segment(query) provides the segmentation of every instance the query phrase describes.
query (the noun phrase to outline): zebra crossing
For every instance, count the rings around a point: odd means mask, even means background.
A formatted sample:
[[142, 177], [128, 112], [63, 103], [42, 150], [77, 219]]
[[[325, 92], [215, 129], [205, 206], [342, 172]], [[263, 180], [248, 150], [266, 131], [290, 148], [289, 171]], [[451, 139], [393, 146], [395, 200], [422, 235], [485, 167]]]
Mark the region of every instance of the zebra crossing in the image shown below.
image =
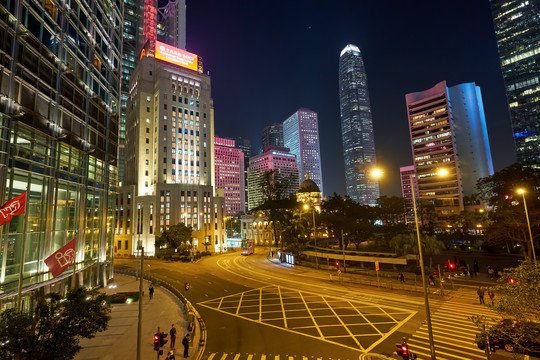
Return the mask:
[[[449, 300], [444, 302], [436, 311], [432, 312], [431, 317], [435, 351], [438, 360], [464, 360], [485, 359], [485, 353], [477, 347], [474, 341], [479, 330], [475, 324], [470, 319], [471, 316], [485, 316], [490, 323], [495, 323], [499, 316], [487, 306], [480, 304], [474, 290], [466, 289], [460, 289], [454, 293], [454, 296]], [[418, 359], [430, 359], [430, 348], [428, 328], [427, 323], [424, 323], [407, 341], [412, 352], [417, 354]]]
[[[203, 355], [203, 359], [210, 360], [322, 360], [323, 358], [319, 357], [295, 356], [285, 355], [263, 354], [251, 354], [247, 353], [243, 354], [239, 353], [215, 353], [215, 352], [208, 355], [208, 357], [204, 356]], [[338, 360], [337, 359], [324, 359], [327, 360]]]

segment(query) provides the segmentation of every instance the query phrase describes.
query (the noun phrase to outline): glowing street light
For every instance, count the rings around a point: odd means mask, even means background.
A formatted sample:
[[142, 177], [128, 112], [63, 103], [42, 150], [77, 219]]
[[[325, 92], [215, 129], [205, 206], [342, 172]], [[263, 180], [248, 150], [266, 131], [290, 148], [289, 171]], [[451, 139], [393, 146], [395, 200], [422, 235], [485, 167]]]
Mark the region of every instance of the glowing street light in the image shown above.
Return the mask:
[[531, 245], [532, 255], [533, 261], [536, 267], [536, 258], [532, 234], [528, 213], [525, 196], [525, 190], [521, 188], [519, 188], [518, 190], [517, 188], [517, 193], [522, 195], [524, 206], [526, 217], [530, 239]]
[[[413, 173], [409, 173], [412, 195], [414, 212], [419, 254], [421, 275], [422, 275], [422, 282], [424, 293], [424, 298], [425, 304], [429, 338], [430, 344], [431, 359], [436, 360], [436, 356], [435, 352], [431, 319], [429, 306], [429, 302], [426, 283], [425, 277], [424, 264], [421, 243], [417, 211], [413, 179]], [[443, 169], [437, 172], [441, 175], [449, 173]]]
[[[313, 206], [311, 206], [312, 210], [313, 220], [313, 232], [314, 240], [316, 263], [316, 267], [318, 270], [318, 260], [317, 241], [316, 234], [315, 215], [315, 207]], [[311, 205], [305, 204], [304, 207], [305, 210], [309, 210], [310, 206]]]

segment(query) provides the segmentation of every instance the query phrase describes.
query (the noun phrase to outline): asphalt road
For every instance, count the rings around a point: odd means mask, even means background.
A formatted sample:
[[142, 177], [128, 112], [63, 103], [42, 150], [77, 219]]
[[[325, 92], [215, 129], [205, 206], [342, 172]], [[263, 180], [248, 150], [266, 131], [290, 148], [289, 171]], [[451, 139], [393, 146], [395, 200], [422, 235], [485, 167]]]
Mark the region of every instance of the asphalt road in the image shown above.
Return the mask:
[[[205, 350], [205, 358], [218, 357], [222, 360], [224, 354], [236, 354], [272, 357], [278, 356], [282, 357], [338, 359], [358, 359], [361, 354], [381, 343], [403, 326], [410, 328], [409, 322], [421, 308], [422, 301], [405, 295], [387, 296], [370, 289], [360, 293], [336, 281], [330, 282], [325, 272], [318, 273], [300, 268], [288, 267], [268, 261], [264, 249], [257, 248], [256, 254], [246, 257], [236, 253], [207, 257], [195, 263], [166, 262], [149, 260], [145, 264], [151, 264], [152, 276], [165, 280], [183, 288], [185, 282], [189, 282], [191, 287], [185, 294], [202, 316], [207, 328], [207, 342]], [[135, 260], [115, 260], [116, 268], [134, 268]]]
[[[335, 276], [331, 282], [327, 272], [275, 263], [267, 259], [267, 249], [257, 247], [255, 255], [241, 256], [238, 252], [206, 257], [195, 263], [165, 262], [154, 260], [144, 261], [151, 266], [151, 275], [171, 283], [183, 290], [185, 281], [192, 287], [184, 293], [204, 319], [207, 330], [207, 339], [203, 359], [216, 360], [340, 359], [362, 359], [364, 353], [385, 353], [396, 358], [394, 353], [395, 345], [404, 337], [411, 337], [420, 352], [426, 353], [426, 347], [422, 333], [425, 322], [423, 294], [391, 291], [341, 282]], [[477, 359], [481, 357], [470, 338], [474, 339], [474, 329], [470, 329], [470, 334], [464, 334], [463, 348], [458, 349], [445, 336], [446, 327], [457, 322], [449, 318], [446, 325], [443, 317], [437, 344], [446, 355], [440, 358], [453, 359]], [[448, 300], [435, 297], [430, 300], [432, 314], [438, 311], [452, 311], [447, 309]], [[135, 260], [115, 259], [115, 268], [134, 269]], [[477, 311], [471, 304], [469, 308], [461, 309], [464, 326], [468, 324], [467, 313]]]

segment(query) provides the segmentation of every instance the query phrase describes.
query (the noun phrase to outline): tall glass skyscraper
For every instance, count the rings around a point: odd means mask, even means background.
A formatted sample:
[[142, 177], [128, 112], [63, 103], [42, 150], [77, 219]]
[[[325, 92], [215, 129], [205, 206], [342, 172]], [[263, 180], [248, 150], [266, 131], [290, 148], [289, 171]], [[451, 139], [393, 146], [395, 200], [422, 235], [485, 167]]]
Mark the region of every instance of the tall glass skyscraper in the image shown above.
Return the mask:
[[290, 148], [290, 153], [296, 155], [296, 159], [299, 167], [299, 179], [306, 179], [308, 173], [311, 180], [315, 182], [319, 188], [321, 193], [323, 192], [322, 175], [320, 152], [318, 124], [318, 117], [316, 112], [305, 108], [301, 108], [284, 121], [283, 126], [283, 135], [285, 147]]
[[[62, 291], [74, 285], [92, 286], [105, 285], [113, 273], [113, 245], [114, 201], [117, 190], [117, 159], [123, 14], [123, 2], [90, 0], [52, 1], [9, 0], [0, 2], [0, 89], [0, 150], [0, 204], [26, 191], [27, 201], [25, 213], [16, 217], [7, 225], [0, 227], [0, 300], [6, 305], [15, 300], [19, 281], [22, 282], [23, 306], [27, 307], [29, 296], [23, 296], [37, 289], [47, 292]], [[74, 264], [55, 279], [43, 261], [75, 237], [76, 253]]]
[[499, 53], [509, 106], [518, 161], [533, 161], [540, 164], [540, 5], [539, 1], [495, 0], [490, 0]]
[[275, 123], [265, 127], [262, 132], [261, 139], [261, 154], [267, 146], [277, 146], [284, 147], [283, 124], [279, 123]]
[[366, 72], [360, 51], [357, 46], [349, 44], [341, 51], [339, 63], [339, 87], [342, 133], [345, 167], [346, 189], [347, 195], [353, 200], [365, 205], [375, 205], [379, 195], [379, 186], [377, 180], [371, 177], [370, 173], [376, 165], [375, 143]]

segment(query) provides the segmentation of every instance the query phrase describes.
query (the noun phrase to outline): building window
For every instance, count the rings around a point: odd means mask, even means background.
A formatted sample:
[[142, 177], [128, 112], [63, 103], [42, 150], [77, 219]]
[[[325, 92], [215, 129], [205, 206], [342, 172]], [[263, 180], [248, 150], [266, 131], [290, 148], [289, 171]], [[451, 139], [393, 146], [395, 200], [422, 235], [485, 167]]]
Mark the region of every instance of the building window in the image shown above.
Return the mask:
[[122, 249], [121, 242], [122, 241], [118, 241], [118, 247], [117, 245], [119, 251], [120, 250]]

